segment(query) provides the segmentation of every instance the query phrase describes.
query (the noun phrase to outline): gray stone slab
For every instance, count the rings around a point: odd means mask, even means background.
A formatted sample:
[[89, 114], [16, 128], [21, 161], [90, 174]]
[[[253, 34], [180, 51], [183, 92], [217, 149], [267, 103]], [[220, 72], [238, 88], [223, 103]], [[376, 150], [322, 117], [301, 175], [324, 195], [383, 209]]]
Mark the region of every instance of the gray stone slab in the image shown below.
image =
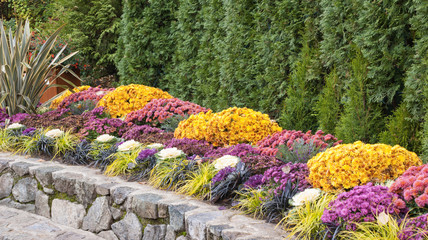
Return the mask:
[[192, 210], [196, 209], [198, 207], [191, 205], [182, 204], [178, 205], [170, 205], [169, 207], [169, 211], [170, 225], [173, 227], [176, 232], [183, 231], [185, 230], [185, 213]]
[[111, 183], [105, 183], [97, 184], [96, 187], [96, 193], [100, 195], [107, 196], [105, 195], [110, 195], [110, 190], [118, 184], [114, 182], [109, 182]]
[[111, 225], [113, 231], [120, 240], [141, 240], [143, 232], [142, 231], [142, 226], [136, 215], [133, 213], [128, 213], [125, 217], [125, 218]]
[[49, 218], [51, 218], [50, 217], [49, 196], [44, 193], [44, 192], [39, 190], [38, 192], [37, 190], [35, 201], [35, 213], [44, 217]]
[[125, 186], [119, 186], [121, 187], [116, 187], [111, 190], [111, 193], [110, 193], [114, 202], [114, 203], [119, 205], [123, 203], [130, 193], [131, 193], [137, 190], [134, 188], [129, 187]]
[[54, 188], [58, 191], [64, 193], [66, 193], [71, 196], [76, 194], [75, 193], [75, 186], [77, 179], [81, 179], [85, 176], [82, 174], [71, 172], [66, 172], [60, 171], [62, 172], [53, 172], [52, 175]]
[[36, 165], [36, 164], [25, 162], [15, 162], [10, 164], [12, 169], [17, 175], [21, 177], [29, 174], [29, 168]]
[[132, 211], [136, 213], [138, 216], [142, 218], [155, 219], [159, 218], [158, 211], [158, 203], [162, 198], [162, 196], [156, 194], [150, 193], [145, 193], [147, 194], [143, 194], [133, 195], [131, 198], [131, 207]]
[[0, 200], [0, 206], [4, 206], [21, 210], [31, 213], [35, 213], [35, 204], [24, 204], [17, 202], [14, 201], [9, 198], [5, 198], [5, 199]]
[[70, 202], [70, 201], [58, 199], [54, 199], [52, 202], [51, 215], [52, 221], [56, 223], [71, 227], [76, 228], [76, 229], [81, 228], [84, 216], [85, 216], [85, 209], [83, 205]]
[[9, 169], [9, 163], [14, 161], [11, 160], [9, 159], [0, 158], [0, 173], [1, 173], [6, 170]]
[[6, 173], [0, 176], [0, 199], [7, 197], [11, 194], [14, 180], [11, 173]]
[[12, 189], [12, 193], [14, 197], [18, 202], [25, 203], [31, 202], [35, 200], [37, 190], [37, 182], [34, 178], [28, 177], [21, 179], [14, 185]]
[[63, 167], [55, 166], [40, 166], [42, 167], [31, 168], [29, 169], [30, 173], [31, 174], [36, 177], [36, 178], [42, 185], [43, 186], [49, 186], [53, 184], [53, 180], [52, 175], [53, 172], [59, 171], [64, 169]]
[[165, 238], [167, 228], [166, 225], [153, 225], [149, 224], [145, 227], [144, 231], [143, 238], [142, 240], [164, 240]]
[[100, 232], [97, 236], [98, 236], [106, 240], [119, 240], [112, 230], [108, 230], [110, 231], [104, 231]]
[[83, 220], [82, 229], [97, 233], [101, 231], [110, 229], [110, 226], [113, 220], [112, 215], [109, 208], [109, 205], [107, 197], [103, 196], [104, 197], [99, 197], [94, 201], [92, 205], [89, 209], [87, 214], [84, 218]]

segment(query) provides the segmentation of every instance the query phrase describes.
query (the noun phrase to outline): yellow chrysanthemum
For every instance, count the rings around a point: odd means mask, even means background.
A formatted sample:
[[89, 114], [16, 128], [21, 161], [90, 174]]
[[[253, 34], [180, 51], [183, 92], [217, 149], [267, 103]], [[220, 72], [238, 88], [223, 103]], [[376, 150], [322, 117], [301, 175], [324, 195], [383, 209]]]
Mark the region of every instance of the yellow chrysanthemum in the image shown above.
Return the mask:
[[153, 99], [168, 98], [174, 98], [166, 92], [159, 89], [143, 85], [132, 84], [125, 86], [121, 86], [117, 88], [113, 91], [107, 94], [98, 102], [98, 106], [104, 106], [113, 118], [118, 117], [122, 117], [130, 112], [141, 109], [150, 101]]
[[[67, 91], [63, 91], [61, 96], [51, 102], [50, 107], [51, 109], [55, 109], [58, 108], [59, 104], [67, 97], [73, 94], [70, 90], [65, 90]], [[73, 89], [73, 90], [75, 93], [78, 92], [87, 90], [91, 87], [86, 85], [85, 86], [81, 86]]]
[[255, 143], [267, 136], [282, 130], [276, 122], [270, 120], [268, 115], [246, 108], [241, 108], [233, 107], [218, 113], [213, 114], [209, 112], [205, 114], [201, 113], [197, 115], [192, 116], [188, 119], [181, 122], [175, 132], [175, 138], [186, 138], [202, 140], [206, 140], [216, 146], [235, 145], [241, 143]]
[[365, 144], [360, 141], [350, 144], [346, 144], [338, 145], [318, 154], [307, 162], [310, 171], [309, 180], [315, 188], [321, 188], [325, 191], [338, 191], [342, 189], [349, 189], [358, 185], [362, 185], [368, 182], [383, 182], [394, 179], [401, 175], [405, 170], [412, 166], [417, 166], [422, 164], [421, 160], [415, 153], [411, 152], [400, 146], [392, 146], [384, 144]]

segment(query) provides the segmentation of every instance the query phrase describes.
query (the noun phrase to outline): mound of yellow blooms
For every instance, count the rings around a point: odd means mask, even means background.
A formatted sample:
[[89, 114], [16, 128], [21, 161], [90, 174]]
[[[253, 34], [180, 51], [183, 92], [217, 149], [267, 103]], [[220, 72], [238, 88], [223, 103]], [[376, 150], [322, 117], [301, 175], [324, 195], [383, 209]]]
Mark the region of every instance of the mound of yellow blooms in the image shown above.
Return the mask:
[[394, 179], [401, 175], [407, 169], [412, 166], [417, 166], [422, 164], [420, 158], [414, 153], [409, 151], [402, 147], [397, 145], [393, 147], [385, 144], [365, 144], [360, 141], [350, 144], [343, 144], [330, 148], [323, 152], [319, 153], [314, 157], [308, 161], [308, 166], [310, 171], [309, 180], [315, 188], [320, 188], [326, 191], [338, 191], [344, 189], [349, 189], [358, 185], [362, 185], [368, 182], [383, 182]]
[[235, 145], [241, 143], [255, 143], [267, 136], [282, 130], [276, 122], [270, 120], [268, 115], [246, 108], [241, 108], [233, 107], [218, 113], [212, 114], [211, 112], [194, 115], [183, 121], [179, 125], [174, 134], [175, 138], [188, 138], [192, 139], [205, 140], [211, 143], [215, 146]]
[[112, 118], [121, 117], [125, 116], [128, 113], [137, 110], [142, 109], [147, 103], [153, 99], [168, 98], [174, 98], [166, 92], [156, 88], [143, 85], [132, 84], [125, 86], [121, 86], [117, 88], [113, 91], [107, 94], [98, 102], [98, 106], [102, 106], [106, 108]]
[[212, 117], [214, 115], [211, 110], [206, 113], [202, 112], [196, 115], [192, 115], [187, 119], [180, 122], [174, 133], [174, 137], [178, 139], [184, 138], [200, 140], [204, 140], [205, 138], [205, 134], [208, 122]]
[[68, 90], [62, 93], [62, 95], [51, 102], [50, 107], [51, 109], [55, 109], [58, 108], [59, 104], [67, 97], [73, 94], [74, 91], [74, 93], [87, 90], [91, 87], [84, 85], [86, 86], [81, 86], [73, 89], [73, 92], [72, 91]]

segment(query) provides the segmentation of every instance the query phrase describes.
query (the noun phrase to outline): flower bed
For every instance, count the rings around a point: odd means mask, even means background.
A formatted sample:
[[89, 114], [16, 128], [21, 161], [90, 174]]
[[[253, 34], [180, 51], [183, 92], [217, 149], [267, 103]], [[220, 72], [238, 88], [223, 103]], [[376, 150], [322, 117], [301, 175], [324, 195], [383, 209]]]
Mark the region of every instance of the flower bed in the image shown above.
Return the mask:
[[[0, 149], [22, 153], [62, 157], [66, 163], [87, 165], [99, 168], [106, 174], [113, 176], [120, 175], [131, 181], [146, 181], [158, 188], [176, 191], [228, 207], [239, 209], [257, 218], [263, 218], [270, 222], [280, 222], [284, 228], [301, 238], [311, 239], [358, 239], [357, 234], [365, 234], [367, 229], [379, 231], [396, 231], [392, 234], [400, 239], [411, 239], [415, 236], [422, 237], [427, 231], [426, 217], [428, 205], [427, 185], [428, 167], [422, 164], [417, 155], [399, 146], [361, 143], [343, 144], [333, 136], [319, 131], [315, 133], [290, 130], [283, 130], [266, 115], [246, 108], [232, 108], [216, 113], [192, 103], [181, 101], [160, 90], [140, 85], [121, 86], [100, 99], [103, 90], [92, 88], [65, 97], [57, 105], [62, 107], [43, 114], [7, 116], [4, 111], [0, 112]], [[99, 107], [87, 109], [81, 114], [71, 109], [72, 104], [84, 100], [98, 101]], [[191, 115], [186, 119], [181, 120], [174, 132], [162, 127], [165, 120]], [[384, 182], [396, 180], [392, 185]], [[123, 117], [127, 114], [125, 121], [117, 117]]]

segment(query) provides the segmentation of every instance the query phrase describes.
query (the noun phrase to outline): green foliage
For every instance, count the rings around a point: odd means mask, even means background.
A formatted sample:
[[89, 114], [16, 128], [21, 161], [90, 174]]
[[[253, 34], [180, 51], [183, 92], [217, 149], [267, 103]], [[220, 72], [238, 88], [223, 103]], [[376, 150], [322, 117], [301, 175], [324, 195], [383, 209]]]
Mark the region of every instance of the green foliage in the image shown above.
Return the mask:
[[59, 66], [60, 70], [54, 79], [58, 78], [61, 74], [67, 71], [74, 74], [71, 70], [68, 69], [68, 65], [64, 67], [61, 64], [74, 55], [74, 52], [63, 58], [59, 59], [59, 57], [66, 47], [65, 45], [61, 51], [56, 54], [55, 58], [51, 59], [51, 51], [61, 29], [61, 27], [48, 38], [39, 51], [30, 56], [30, 46], [31, 34], [28, 20], [25, 24], [19, 23], [14, 35], [10, 28], [7, 35], [3, 25], [3, 21], [0, 21], [1, 40], [0, 43], [0, 65], [2, 69], [0, 69], [0, 106], [6, 109], [7, 113], [11, 115], [21, 112], [35, 113], [41, 97], [49, 88], [57, 85], [47, 82], [53, 69]]
[[355, 33], [354, 41], [358, 46], [367, 62], [367, 95], [369, 103], [382, 103], [385, 112], [390, 111], [397, 99], [397, 94], [402, 88], [402, 81], [404, 77], [405, 71], [410, 65], [410, 60], [413, 53], [412, 44], [410, 44], [412, 35], [409, 24], [410, 15], [409, 6], [412, 0], [396, 0], [374, 1], [356, 0], [356, 3], [360, 6], [357, 12], [358, 18], [356, 21], [360, 29]]
[[257, 218], [261, 218], [263, 217], [263, 213], [262, 208], [263, 200], [267, 198], [268, 194], [268, 192], [262, 189], [248, 189], [241, 192], [237, 192], [238, 196], [238, 204], [237, 204], [232, 208], [238, 209], [244, 213], [245, 214], [252, 215], [252, 217]]
[[214, 176], [216, 175], [217, 171], [212, 164], [206, 163], [199, 166], [198, 170], [194, 172], [190, 172], [188, 178], [182, 187], [178, 189], [178, 192], [192, 196], [196, 196], [196, 197], [201, 199], [205, 199], [209, 197], [211, 181]]
[[298, 206], [290, 210], [280, 222], [284, 224], [285, 230], [289, 232], [291, 236], [294, 236], [299, 239], [303, 239], [307, 240], [314, 239], [322, 239], [322, 236], [317, 236], [323, 231], [325, 227], [321, 220], [322, 215], [330, 202], [336, 198], [336, 195], [323, 194], [320, 198], [312, 202], [305, 202], [305, 204], [301, 206]]
[[282, 144], [278, 146], [278, 151], [275, 157], [279, 160], [283, 161], [285, 163], [290, 163], [288, 162], [297, 163], [306, 163], [314, 156], [318, 153], [322, 151], [320, 146], [316, 146], [316, 144], [314, 144], [312, 140], [308, 143], [305, 143], [305, 140], [301, 139], [297, 140], [295, 140], [291, 146], [292, 150], [285, 144]]
[[411, 151], [420, 152], [420, 140], [418, 135], [419, 129], [419, 124], [409, 121], [410, 115], [404, 103], [399, 108], [395, 110], [393, 115], [389, 116], [387, 119], [388, 121], [386, 125], [387, 130], [381, 133], [379, 137], [381, 142], [391, 145], [399, 145]]
[[77, 136], [73, 134], [72, 135], [70, 129], [69, 131], [65, 131], [64, 134], [59, 137], [54, 139], [53, 149], [54, 151], [54, 157], [59, 155], [61, 156], [65, 154], [65, 153], [69, 151], [74, 150], [79, 140]]
[[13, 0], [11, 6], [13, 10], [15, 18], [20, 19], [27, 19], [33, 24], [42, 22], [47, 20], [52, 13], [52, 8], [53, 0]]
[[122, 84], [137, 83], [153, 86], [163, 86], [163, 78], [165, 74], [165, 70], [171, 59], [172, 54], [175, 48], [175, 43], [171, 41], [172, 23], [174, 19], [174, 13], [177, 7], [177, 1], [161, 0], [147, 2], [143, 2], [135, 0], [123, 1], [123, 8], [124, 14], [122, 15], [118, 54], [115, 58]]
[[106, 175], [113, 176], [123, 175], [129, 172], [130, 169], [132, 169], [131, 165], [135, 166], [137, 163], [136, 164], [136, 159], [142, 148], [137, 148], [133, 150], [125, 152], [121, 151], [116, 152], [113, 157], [115, 160], [106, 168], [105, 173]]
[[317, 116], [319, 128], [329, 133], [333, 133], [339, 119], [341, 112], [342, 107], [340, 103], [342, 85], [338, 75], [336, 69], [333, 69], [331, 73], [326, 77], [325, 85], [319, 96], [318, 101], [315, 106], [315, 111], [317, 112]]
[[367, 79], [368, 64], [362, 55], [358, 50], [355, 57], [352, 61], [352, 71], [349, 86], [345, 93], [345, 97], [347, 98], [344, 108], [344, 112], [342, 115], [336, 128], [336, 136], [340, 139], [347, 143], [359, 140], [368, 143], [376, 142], [377, 138], [377, 132], [383, 128], [383, 124], [382, 113], [377, 105], [369, 102], [369, 98], [367, 90], [368, 86], [368, 77]]
[[159, 161], [156, 165], [151, 171], [149, 181], [152, 185], [161, 189], [174, 190], [178, 189], [183, 186], [188, 178], [188, 174], [196, 170], [195, 162], [186, 160], [186, 159], [177, 158], [175, 159], [170, 159]]
[[310, 130], [317, 130], [317, 124], [316, 117], [313, 110], [316, 102], [316, 98], [318, 91], [318, 86], [320, 82], [319, 75], [320, 70], [317, 67], [316, 60], [317, 54], [316, 50], [312, 50], [306, 42], [302, 48], [301, 59], [297, 62], [295, 69], [291, 75], [287, 92], [288, 95], [285, 101], [284, 111], [279, 123], [286, 129], [293, 129], [305, 131]]
[[120, 27], [120, 17], [122, 13], [122, 0], [110, 0], [104, 1], [98, 0], [94, 1], [76, 0], [60, 0], [58, 7], [62, 8], [59, 12], [64, 15], [58, 17], [67, 23], [64, 34], [68, 38], [72, 40], [72, 45], [79, 50], [79, 55], [83, 60], [84, 64], [91, 66], [95, 72], [94, 74], [98, 76], [103, 76], [116, 73], [116, 69], [114, 61], [116, 53]]

